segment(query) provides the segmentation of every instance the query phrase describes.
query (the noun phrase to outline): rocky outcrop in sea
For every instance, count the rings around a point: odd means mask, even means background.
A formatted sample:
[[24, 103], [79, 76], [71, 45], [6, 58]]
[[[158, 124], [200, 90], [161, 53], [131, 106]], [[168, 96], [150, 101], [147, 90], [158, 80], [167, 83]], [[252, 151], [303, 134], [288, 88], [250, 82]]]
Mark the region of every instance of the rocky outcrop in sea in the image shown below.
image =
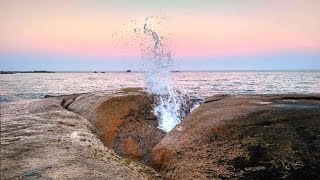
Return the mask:
[[[98, 130], [92, 123], [82, 116], [66, 109], [65, 103], [72, 105], [71, 101], [76, 104], [79, 100], [73, 98], [78, 97], [81, 101], [81, 96], [73, 95], [55, 98], [47, 98], [39, 100], [24, 101], [1, 105], [1, 164], [0, 169], [1, 179], [136, 179], [158, 179], [158, 173], [154, 170], [142, 164], [134, 162], [119, 156], [111, 148], [107, 148], [99, 138]], [[90, 103], [84, 104], [80, 104], [79, 109], [84, 108], [83, 105], [87, 105], [87, 111], [95, 105]], [[90, 95], [81, 95], [84, 97], [88, 96], [92, 98], [97, 97], [94, 94]]]
[[1, 105], [1, 165], [0, 169], [1, 179], [180, 179], [316, 179], [320, 177], [320, 95], [216, 95], [208, 98], [169, 133], [165, 133], [158, 128], [157, 120], [153, 113], [154, 97], [138, 88], [127, 88], [113, 93], [107, 92], [98, 92], [52, 97], [48, 96], [44, 99], [17, 102]]

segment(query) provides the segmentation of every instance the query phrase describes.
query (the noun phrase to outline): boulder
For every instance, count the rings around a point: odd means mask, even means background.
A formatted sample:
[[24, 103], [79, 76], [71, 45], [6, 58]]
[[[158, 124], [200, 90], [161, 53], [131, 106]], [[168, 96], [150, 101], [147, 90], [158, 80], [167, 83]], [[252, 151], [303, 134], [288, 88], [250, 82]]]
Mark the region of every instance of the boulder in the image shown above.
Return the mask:
[[117, 154], [132, 160], [141, 162], [150, 166], [152, 158], [152, 149], [158, 144], [165, 134], [162, 130], [158, 129], [158, 123], [156, 118], [152, 113], [154, 102], [152, 96], [145, 94], [134, 94], [136, 95], [131, 95], [112, 97], [101, 104], [97, 109], [97, 128], [102, 142], [108, 147], [114, 149]]
[[147, 94], [139, 88], [126, 88], [110, 94], [99, 92], [84, 94], [77, 97], [73, 103], [68, 106], [68, 109], [88, 119], [97, 129], [97, 133], [104, 145], [114, 150], [119, 155], [134, 161], [138, 161], [145, 164], [150, 165], [152, 158], [152, 150], [157, 143], [163, 138], [165, 134], [162, 130], [158, 129], [158, 123], [156, 118], [153, 113], [154, 100], [153, 96]]
[[97, 130], [88, 120], [79, 115], [65, 109], [61, 106], [62, 100], [49, 98], [41, 100], [23, 101], [1, 105], [1, 143], [0, 160], [1, 164], [0, 169], [1, 179], [155, 179], [159, 178], [156, 172], [152, 169], [141, 164], [129, 161], [120, 157], [112, 150], [105, 147], [96, 134]]
[[70, 100], [71, 99], [75, 99], [72, 103], [68, 105], [67, 109], [80, 115], [84, 117], [88, 120], [95, 126], [97, 125], [97, 119], [98, 121], [97, 112], [97, 108], [105, 101], [113, 97], [124, 96], [128, 95], [141, 94], [147, 94], [140, 88], [124, 88], [119, 91], [101, 91], [86, 93], [75, 95], [58, 96], [53, 98], [65, 101], [66, 102]]
[[[1, 105], [1, 161], [0, 174], [3, 179], [132, 179], [159, 179], [160, 175], [166, 179], [286, 179], [316, 179], [320, 177], [320, 95], [218, 95], [207, 98], [198, 108], [193, 111], [178, 125], [170, 132], [166, 134], [158, 128], [158, 124], [153, 112], [155, 97], [148, 94], [138, 88], [127, 88], [120, 91], [110, 92], [98, 92], [51, 97], [42, 100], [24, 101]], [[153, 166], [160, 174], [153, 169], [139, 163]]]
[[203, 104], [188, 115], [184, 120], [162, 139], [160, 143], [153, 149], [153, 165], [165, 179], [277, 179], [281, 178], [288, 179], [319, 179], [320, 173], [320, 95], [313, 95], [229, 95], [219, 95], [207, 98]]

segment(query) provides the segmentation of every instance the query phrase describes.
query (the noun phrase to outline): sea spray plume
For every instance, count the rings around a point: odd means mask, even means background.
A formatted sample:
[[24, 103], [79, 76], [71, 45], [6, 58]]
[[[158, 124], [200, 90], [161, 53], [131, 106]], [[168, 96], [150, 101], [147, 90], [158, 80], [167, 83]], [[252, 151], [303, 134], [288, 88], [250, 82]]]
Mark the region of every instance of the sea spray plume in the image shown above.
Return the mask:
[[133, 25], [133, 33], [139, 45], [144, 73], [148, 92], [155, 95], [156, 99], [156, 105], [154, 109], [154, 113], [157, 117], [159, 121], [159, 128], [166, 132], [171, 131], [181, 120], [189, 109], [187, 105], [188, 97], [179, 91], [173, 89], [171, 82], [170, 72], [173, 65], [173, 60], [171, 51], [169, 45], [168, 40], [164, 38], [164, 36], [160, 34], [159, 26], [163, 20], [162, 18], [154, 17], [146, 17], [143, 23], [139, 23], [135, 20], [132, 21]]

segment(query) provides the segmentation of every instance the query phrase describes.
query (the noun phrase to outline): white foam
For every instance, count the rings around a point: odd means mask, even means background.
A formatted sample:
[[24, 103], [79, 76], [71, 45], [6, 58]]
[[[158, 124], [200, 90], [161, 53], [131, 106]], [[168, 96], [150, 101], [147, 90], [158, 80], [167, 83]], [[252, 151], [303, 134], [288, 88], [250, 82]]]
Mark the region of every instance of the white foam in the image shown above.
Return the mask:
[[147, 17], [141, 22], [133, 21], [133, 31], [139, 43], [139, 47], [141, 52], [142, 65], [145, 76], [145, 80], [147, 85], [147, 89], [149, 93], [156, 95], [156, 105], [154, 108], [154, 113], [157, 117], [159, 122], [159, 128], [166, 132], [171, 131], [176, 125], [180, 123], [182, 117], [185, 115], [183, 110], [180, 109], [183, 107], [183, 97], [186, 97], [180, 93], [172, 88], [170, 72], [172, 70], [173, 62], [172, 54], [166, 39], [159, 31], [159, 24], [161, 24], [162, 19], [157, 17]]

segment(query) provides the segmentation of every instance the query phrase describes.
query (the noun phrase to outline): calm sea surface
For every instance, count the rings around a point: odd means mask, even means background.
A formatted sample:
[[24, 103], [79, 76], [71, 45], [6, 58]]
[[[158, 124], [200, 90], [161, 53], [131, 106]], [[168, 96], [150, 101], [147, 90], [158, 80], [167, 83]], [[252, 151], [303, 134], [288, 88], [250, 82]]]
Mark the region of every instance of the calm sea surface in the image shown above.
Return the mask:
[[[221, 93], [228, 94], [264, 94], [287, 93], [300, 93], [305, 94], [316, 93], [320, 93], [320, 71], [315, 71], [311, 72], [184, 72], [172, 73], [172, 85], [188, 93], [191, 97], [198, 98], [203, 98], [212, 95]], [[57, 95], [88, 92], [95, 91], [109, 91], [111, 92], [124, 87], [145, 87], [144, 76], [142, 73], [131, 73], [114, 72], [110, 73], [53, 73], [43, 74], [39, 73], [31, 74], [0, 74], [0, 102], [2, 103], [22, 100], [23, 99], [35, 99], [42, 98], [46, 95]]]

